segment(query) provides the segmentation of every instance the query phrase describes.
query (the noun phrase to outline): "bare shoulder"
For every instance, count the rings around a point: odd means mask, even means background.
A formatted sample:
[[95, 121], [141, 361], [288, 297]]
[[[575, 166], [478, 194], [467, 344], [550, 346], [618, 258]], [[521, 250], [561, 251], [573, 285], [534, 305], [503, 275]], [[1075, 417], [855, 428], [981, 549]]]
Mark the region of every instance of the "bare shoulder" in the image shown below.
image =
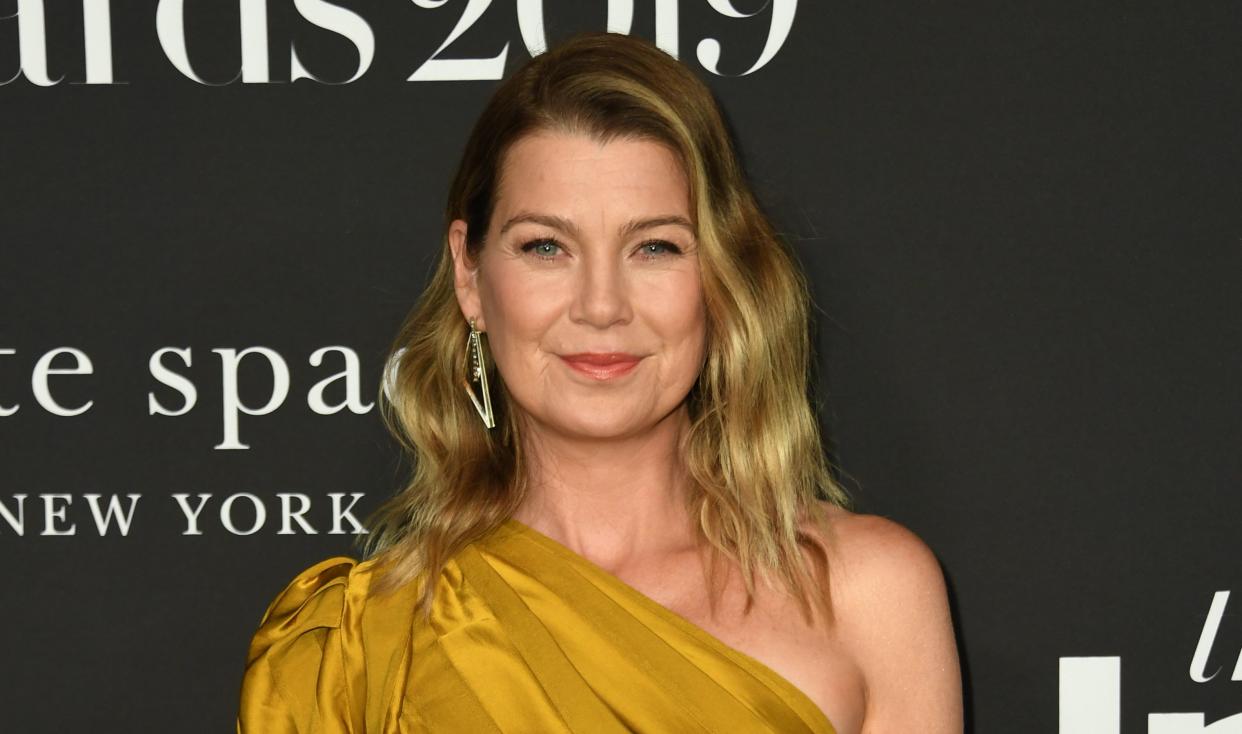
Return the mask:
[[939, 563], [929, 546], [912, 531], [895, 521], [878, 515], [860, 514], [835, 506], [825, 506], [829, 522], [829, 531], [825, 544], [829, 551], [830, 567], [835, 566], [841, 581], [857, 593], [894, 593], [902, 590], [944, 593], [944, 579]]
[[868, 699], [865, 731], [896, 731], [961, 732], [962, 706], [959, 664], [943, 571], [934, 553], [922, 539], [898, 522], [879, 516], [853, 513], [837, 507], [829, 507], [826, 543], [829, 562], [829, 590], [836, 628], [863, 675]]

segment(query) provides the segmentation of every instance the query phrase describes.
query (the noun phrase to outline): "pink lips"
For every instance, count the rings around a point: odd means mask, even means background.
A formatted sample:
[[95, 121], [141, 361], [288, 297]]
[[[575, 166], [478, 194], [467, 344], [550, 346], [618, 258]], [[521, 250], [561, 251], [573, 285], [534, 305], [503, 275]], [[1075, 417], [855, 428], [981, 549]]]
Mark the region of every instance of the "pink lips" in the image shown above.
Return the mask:
[[616, 378], [628, 373], [637, 365], [642, 358], [633, 354], [615, 353], [582, 353], [567, 355], [560, 355], [566, 364], [578, 372], [598, 380], [606, 380]]

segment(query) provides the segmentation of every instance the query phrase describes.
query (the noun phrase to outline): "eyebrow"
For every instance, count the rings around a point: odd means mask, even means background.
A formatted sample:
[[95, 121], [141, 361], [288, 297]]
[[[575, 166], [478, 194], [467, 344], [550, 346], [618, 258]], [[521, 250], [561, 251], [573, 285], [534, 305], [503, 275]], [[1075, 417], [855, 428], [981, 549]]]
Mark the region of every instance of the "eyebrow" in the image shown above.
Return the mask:
[[[507, 220], [500, 230], [502, 235], [514, 226], [523, 223], [532, 223], [546, 226], [576, 237], [580, 235], [580, 231], [575, 223], [563, 217], [529, 212], [522, 212]], [[666, 226], [679, 226], [686, 229], [693, 235], [694, 228], [691, 222], [683, 216], [673, 214], [632, 220], [622, 227], [622, 233], [627, 236], [643, 230]]]

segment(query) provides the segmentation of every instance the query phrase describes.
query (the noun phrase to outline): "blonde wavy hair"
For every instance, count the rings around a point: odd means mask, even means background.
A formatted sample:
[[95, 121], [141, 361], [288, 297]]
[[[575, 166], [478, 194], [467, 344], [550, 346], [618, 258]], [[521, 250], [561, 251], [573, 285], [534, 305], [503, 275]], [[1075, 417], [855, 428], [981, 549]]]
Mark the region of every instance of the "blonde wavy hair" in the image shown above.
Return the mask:
[[[707, 543], [739, 566], [752, 601], [757, 575], [778, 580], [807, 607], [827, 597], [824, 552], [804, 555], [799, 548], [816, 546], [800, 524], [809, 521], [828, 531], [820, 500], [847, 506], [848, 497], [832, 477], [808, 392], [811, 363], [808, 289], [798, 264], [760, 209], [748, 185], [718, 107], [706, 86], [685, 66], [647, 42], [616, 34], [580, 34], [532, 60], [497, 89], [472, 131], [449, 193], [445, 221], [466, 220], [469, 256], [477, 258], [484, 243], [505, 153], [522, 136], [549, 130], [586, 134], [602, 142], [621, 137], [661, 142], [676, 154], [688, 177], [707, 314], [705, 367], [686, 399], [691, 425], [681, 448], [691, 482], [691, 510]], [[520, 430], [499, 374], [489, 373], [497, 427], [489, 432], [465, 393], [467, 326], [455, 297], [452, 258], [446, 234], [434, 277], [399, 331], [390, 356], [391, 369], [378, 399], [385, 421], [407, 453], [413, 467], [407, 485], [372, 516], [366, 550], [381, 570], [380, 591], [417, 579], [434, 579], [453, 555], [510, 519], [528, 491]], [[435, 583], [423, 583], [419, 606], [429, 609]]]

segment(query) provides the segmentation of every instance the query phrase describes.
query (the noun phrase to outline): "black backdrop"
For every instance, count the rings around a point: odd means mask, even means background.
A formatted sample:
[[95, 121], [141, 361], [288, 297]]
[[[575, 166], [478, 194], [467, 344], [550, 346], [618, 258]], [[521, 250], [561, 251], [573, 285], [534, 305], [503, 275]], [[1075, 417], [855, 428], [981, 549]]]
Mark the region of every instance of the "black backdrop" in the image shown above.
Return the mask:
[[[908, 524], [937, 551], [951, 583], [974, 731], [989, 732], [1237, 732], [1242, 730], [1242, 575], [1238, 563], [1242, 499], [1242, 287], [1242, 9], [1228, 2], [1101, 4], [637, 0], [630, 32], [671, 46], [710, 83], [727, 111], [758, 193], [804, 261], [816, 296], [824, 424], [858, 506]], [[0, 138], [0, 544], [7, 573], [0, 609], [5, 731], [218, 731], [230, 729], [247, 641], [268, 601], [296, 571], [330, 554], [351, 552], [353, 525], [398, 485], [398, 460], [371, 405], [386, 346], [437, 256], [444, 191], [470, 125], [497, 81], [462, 79], [520, 65], [540, 3], [468, 0], [267, 0], [177, 0], [0, 0]], [[548, 39], [606, 25], [606, 2], [545, 1], [542, 13]], [[124, 533], [114, 514], [102, 533], [91, 506], [133, 509]], [[704, 65], [704, 38], [719, 39], [719, 75]], [[462, 22], [437, 58], [502, 60], [424, 67]], [[288, 396], [266, 415], [255, 415], [281, 387], [287, 373]], [[319, 532], [281, 521], [282, 501]], [[192, 511], [204, 503], [193, 535], [176, 496]], [[452, 79], [409, 81], [417, 69]], [[612, 0], [614, 28], [629, 3]]]

